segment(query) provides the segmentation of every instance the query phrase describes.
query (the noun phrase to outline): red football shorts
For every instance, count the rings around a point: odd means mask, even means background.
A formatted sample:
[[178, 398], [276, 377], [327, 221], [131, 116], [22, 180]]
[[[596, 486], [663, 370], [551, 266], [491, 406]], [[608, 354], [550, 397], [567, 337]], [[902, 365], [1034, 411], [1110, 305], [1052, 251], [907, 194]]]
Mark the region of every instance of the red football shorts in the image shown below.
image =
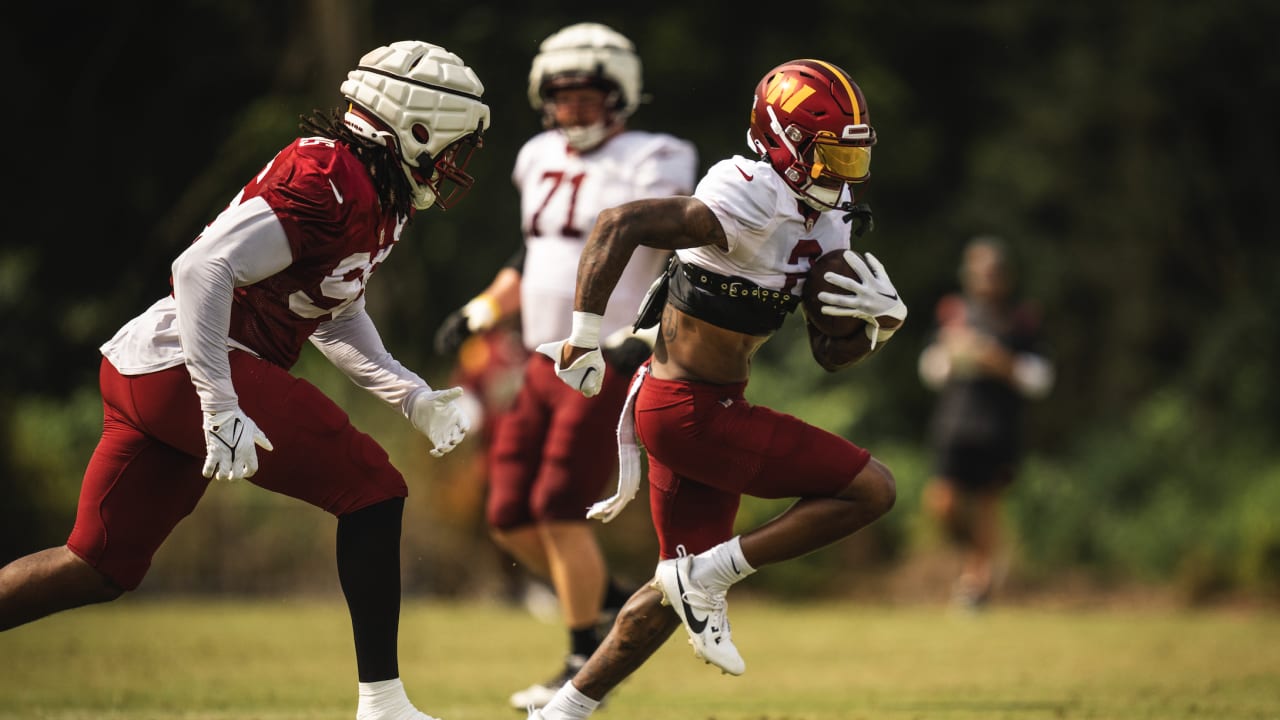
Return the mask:
[[845, 489], [870, 460], [869, 452], [838, 436], [787, 415], [762, 406], [752, 406], [744, 398], [746, 383], [723, 385], [645, 378], [636, 398], [636, 432], [647, 452], [651, 511], [662, 559], [675, 557], [678, 544], [694, 555], [733, 537], [733, 525], [742, 494], [768, 499], [834, 496]]
[[600, 393], [588, 399], [555, 375], [554, 361], [536, 352], [528, 358], [521, 388], [510, 411], [499, 420], [489, 452], [490, 484], [485, 518], [492, 527], [508, 530], [535, 522], [570, 520], [586, 522], [587, 508], [601, 497], [606, 486], [615, 476], [618, 458], [616, 431], [631, 377], [609, 366]]
[[[150, 566], [152, 557], [180, 520], [194, 509], [210, 481], [201, 475], [206, 451], [198, 398], [184, 365], [139, 376], [123, 376], [104, 358], [100, 371], [100, 385], [104, 403], [104, 431], [84, 474], [75, 525], [66, 545], [123, 590], [136, 589]], [[373, 439], [353, 428], [346, 413], [313, 385], [268, 362], [239, 351], [230, 352], [232, 378], [242, 409], [272, 441], [274, 451], [257, 450], [260, 468], [249, 481], [274, 492], [295, 497], [339, 516], [388, 499], [408, 495], [403, 476], [390, 464], [388, 455]]]

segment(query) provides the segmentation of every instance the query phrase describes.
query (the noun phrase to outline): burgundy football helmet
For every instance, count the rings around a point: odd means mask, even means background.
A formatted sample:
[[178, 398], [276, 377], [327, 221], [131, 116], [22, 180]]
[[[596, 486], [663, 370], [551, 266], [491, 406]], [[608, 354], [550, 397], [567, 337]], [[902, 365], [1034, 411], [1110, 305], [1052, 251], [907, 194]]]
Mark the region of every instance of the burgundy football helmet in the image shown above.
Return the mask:
[[876, 133], [870, 122], [866, 99], [858, 86], [844, 70], [830, 63], [814, 59], [797, 59], [775, 67], [764, 76], [755, 90], [748, 134], [748, 145], [769, 161], [776, 173], [806, 202], [822, 209], [837, 209], [845, 185], [865, 182], [869, 177], [871, 149], [876, 142]]

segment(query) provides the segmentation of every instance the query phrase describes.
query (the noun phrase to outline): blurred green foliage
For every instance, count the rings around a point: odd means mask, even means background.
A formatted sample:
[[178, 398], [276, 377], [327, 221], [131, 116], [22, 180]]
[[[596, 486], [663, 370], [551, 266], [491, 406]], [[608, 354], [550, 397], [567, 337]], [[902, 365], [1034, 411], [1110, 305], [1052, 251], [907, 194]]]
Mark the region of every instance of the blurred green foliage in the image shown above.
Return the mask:
[[[750, 92], [765, 70], [792, 57], [820, 56], [848, 69], [867, 94], [880, 140], [866, 197], [876, 209], [877, 229], [863, 244], [885, 262], [913, 312], [891, 347], [859, 368], [829, 376], [814, 366], [792, 325], [761, 350], [749, 396], [845, 435], [892, 462], [900, 482], [899, 508], [843, 549], [804, 559], [808, 587], [822, 586], [835, 569], [895, 562], [914, 549], [924, 423], [932, 399], [914, 374], [935, 299], [954, 287], [959, 248], [977, 232], [1003, 234], [1016, 250], [1022, 291], [1041, 306], [1060, 377], [1054, 395], [1031, 409], [1032, 455], [1015, 493], [1011, 520], [1029, 579], [1082, 568], [1105, 578], [1175, 583], [1193, 600], [1235, 590], [1280, 595], [1280, 491], [1278, 337], [1271, 320], [1280, 308], [1280, 245], [1271, 200], [1280, 186], [1275, 107], [1280, 71], [1272, 50], [1280, 6], [1260, 0], [1183, 3], [872, 2], [815, 4], [789, 18], [750, 17], [737, 2], [650, 3], [641, 11], [574, 3], [426, 5], [312, 0], [260, 4], [184, 0], [145, 10], [135, 3], [82, 6], [71, 24], [62, 5], [31, 6], [0, 30], [0, 52], [17, 79], [5, 125], [13, 184], [5, 202], [7, 231], [0, 243], [0, 449], [0, 560], [62, 541], [70, 527], [79, 474], [96, 440], [98, 344], [168, 288], [168, 264], [261, 165], [294, 136], [299, 114], [338, 104], [337, 86], [359, 55], [375, 45], [412, 36], [436, 42], [461, 55], [483, 78], [495, 123], [475, 164], [473, 193], [453, 211], [420, 214], [371, 288], [370, 307], [392, 352], [436, 383], [446, 382], [450, 361], [432, 355], [428, 339], [442, 317], [479, 290], [519, 244], [517, 198], [508, 178], [517, 148], [541, 126], [526, 100], [527, 67], [540, 39], [571, 21], [605, 21], [634, 39], [644, 59], [648, 102], [631, 123], [694, 140], [704, 168], [725, 155], [748, 152], [743, 139]], [[423, 590], [458, 591], [492, 550], [478, 525], [474, 480], [460, 487], [468, 452], [429, 462], [401, 420], [308, 359], [298, 369], [330, 387], [362, 426], [384, 441], [412, 480], [419, 526], [407, 527], [407, 561], [422, 555], [437, 564], [414, 580]], [[301, 536], [281, 527], [288, 502], [239, 491], [213, 493], [180, 529], [174, 547], [219, 543], [231, 567], [253, 552], [311, 551], [331, 536], [322, 516]], [[645, 519], [627, 519], [605, 533], [611, 549], [640, 569], [653, 558]], [[747, 504], [742, 522], [768, 517], [776, 506]], [[207, 583], [236, 571], [204, 568]], [[232, 523], [237, 540], [217, 534], [219, 522]], [[291, 564], [266, 560], [260, 569], [274, 573]]]

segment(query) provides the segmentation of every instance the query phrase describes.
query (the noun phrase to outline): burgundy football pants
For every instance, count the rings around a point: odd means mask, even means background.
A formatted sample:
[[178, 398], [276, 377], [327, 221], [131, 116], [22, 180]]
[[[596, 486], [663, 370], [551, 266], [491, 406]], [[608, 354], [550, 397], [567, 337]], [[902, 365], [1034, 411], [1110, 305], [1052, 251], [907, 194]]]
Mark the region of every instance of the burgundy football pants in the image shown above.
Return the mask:
[[[138, 376], [123, 376], [104, 358], [99, 374], [104, 406], [104, 431], [84, 474], [75, 525], [66, 545], [123, 590], [136, 589], [149, 568], [153, 555], [179, 522], [194, 509], [211, 481], [201, 475], [206, 451], [198, 398], [184, 365]], [[239, 351], [230, 352], [233, 381], [241, 407], [273, 443], [273, 452], [257, 448], [260, 469], [249, 481], [274, 492], [294, 497], [339, 516], [408, 493], [403, 477], [390, 463], [387, 453], [371, 438], [352, 427], [347, 414], [313, 385], [268, 362]]]
[[679, 544], [693, 555], [732, 537], [735, 518], [742, 494], [768, 499], [834, 496], [844, 490], [869, 461], [869, 452], [836, 435], [764, 406], [753, 406], [744, 399], [745, 383], [725, 385], [655, 379], [649, 374], [638, 393], [635, 412], [637, 434], [648, 453], [650, 504], [662, 558], [676, 557]]

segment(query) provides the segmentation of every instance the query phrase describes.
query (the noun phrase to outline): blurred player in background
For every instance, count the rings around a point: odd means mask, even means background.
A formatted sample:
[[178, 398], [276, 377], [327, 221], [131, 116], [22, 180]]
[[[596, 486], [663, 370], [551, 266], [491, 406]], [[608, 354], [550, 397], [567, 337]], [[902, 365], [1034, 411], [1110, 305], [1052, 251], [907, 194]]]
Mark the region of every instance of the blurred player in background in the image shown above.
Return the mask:
[[458, 531], [476, 539], [480, 552], [492, 552], [501, 584], [494, 591], [500, 599], [516, 604], [521, 604], [547, 622], [559, 622], [559, 608], [553, 593], [545, 583], [533, 580], [508, 554], [496, 547], [490, 539], [484, 510], [488, 488], [487, 454], [499, 419], [510, 410], [520, 386], [528, 353], [520, 338], [518, 313], [507, 317], [488, 330], [468, 336], [458, 349], [456, 362], [449, 376], [449, 384], [462, 387], [465, 391], [458, 401], [471, 422], [467, 448], [453, 460], [464, 462], [462, 469], [443, 491], [450, 502], [449, 520], [458, 526]]
[[[555, 373], [574, 390], [593, 396], [616, 375], [601, 355], [602, 318], [624, 265], [643, 246], [674, 250], [677, 262], [669, 270], [665, 301], [657, 288], [653, 312], [642, 312], [638, 326], [661, 325], [651, 360], [636, 374], [619, 427], [621, 452], [638, 454], [637, 439], [649, 454], [649, 503], [661, 551], [655, 579], [627, 601], [607, 638], [582, 668], [534, 717], [552, 720], [587, 718], [613, 688], [640, 666], [683, 624], [697, 656], [733, 675], [747, 668], [730, 635], [726, 595], [729, 588], [762, 567], [801, 556], [855, 533], [889, 511], [896, 499], [895, 480], [886, 466], [846, 439], [744, 399], [753, 356], [799, 305], [811, 263], [828, 252], [842, 250], [853, 271], [823, 276], [842, 291], [819, 293], [823, 313], [862, 319], [848, 336], [831, 337], [806, 322], [812, 356], [829, 372], [853, 365], [885, 345], [908, 312], [879, 260], [850, 252], [852, 218], [868, 221], [864, 206], [853, 205], [854, 186], [867, 180], [875, 137], [863, 93], [844, 70], [821, 60], [803, 59], [782, 64], [765, 74], [754, 92], [748, 139], [759, 160], [735, 156], [713, 164], [690, 197], [637, 200], [602, 213], [583, 251], [569, 338], [537, 348], [555, 360]], [[734, 535], [734, 522], [742, 496], [797, 499], [785, 512], [747, 533]], [[605, 521], [614, 517], [637, 491], [636, 474], [620, 473], [618, 492], [592, 510]]]
[[430, 440], [435, 457], [451, 451], [468, 431], [468, 419], [455, 402], [462, 388], [438, 391], [390, 356], [365, 308], [365, 283], [394, 247], [415, 211], [455, 203], [472, 183], [464, 169], [491, 123], [480, 80], [455, 54], [426, 42], [401, 41], [366, 54], [340, 87], [344, 106], [304, 118], [304, 135], [280, 151], [172, 264], [172, 291], [130, 322], [103, 346], [100, 379], [105, 414], [102, 437], [85, 471], [76, 521], [66, 545], [29, 555], [0, 568], [0, 629], [7, 629], [65, 609], [112, 600], [140, 585], [156, 552], [180, 520], [193, 511], [212, 480], [250, 480], [265, 489], [300, 499], [337, 516], [337, 568], [350, 613], [357, 661], [359, 720], [431, 720], [411, 704], [399, 679], [400, 537], [406, 482], [374, 439], [354, 428], [345, 412], [310, 383], [289, 374], [307, 340], [357, 384], [395, 407]]
[[[696, 177], [697, 152], [690, 143], [670, 135], [628, 129], [627, 120], [641, 102], [642, 65], [631, 41], [606, 25], [581, 22], [559, 30], [543, 42], [529, 72], [529, 99], [548, 129], [528, 140], [519, 152], [512, 178], [521, 195], [523, 248], [496, 276], [488, 288], [445, 321], [437, 334], [437, 351], [451, 354], [468, 335], [483, 331], [516, 309], [521, 313], [523, 342], [529, 349], [569, 334], [576, 272], [583, 246], [601, 210], [630, 200], [691, 193]], [[602, 608], [617, 610], [629, 595], [610, 576], [586, 509], [601, 496], [617, 467], [616, 430], [629, 378], [650, 353], [652, 340], [630, 330], [646, 288], [661, 274], [669, 252], [645, 248], [632, 257], [603, 316], [604, 352], [610, 371], [598, 398], [588, 399], [557, 380], [552, 359], [531, 354], [514, 407], [497, 425], [490, 454], [487, 516], [495, 541], [534, 575], [551, 581], [568, 633], [568, 656], [554, 677], [512, 694], [510, 704], [519, 710], [542, 706], [598, 646]]]
[[933, 454], [933, 474], [924, 491], [925, 510], [963, 552], [962, 568], [952, 590], [952, 601], [960, 608], [975, 609], [987, 604], [998, 579], [997, 556], [1001, 548], [1001, 502], [1014, 477], [1022, 452], [1021, 424], [1025, 401], [1047, 396], [1054, 382], [1054, 367], [1040, 349], [1040, 317], [1035, 308], [1016, 299], [1015, 280], [1004, 241], [987, 235], [972, 240], [965, 249], [959, 273], [962, 292], [943, 297], [937, 304], [935, 334], [919, 358], [919, 374], [925, 385], [939, 393], [930, 427], [930, 443]]

